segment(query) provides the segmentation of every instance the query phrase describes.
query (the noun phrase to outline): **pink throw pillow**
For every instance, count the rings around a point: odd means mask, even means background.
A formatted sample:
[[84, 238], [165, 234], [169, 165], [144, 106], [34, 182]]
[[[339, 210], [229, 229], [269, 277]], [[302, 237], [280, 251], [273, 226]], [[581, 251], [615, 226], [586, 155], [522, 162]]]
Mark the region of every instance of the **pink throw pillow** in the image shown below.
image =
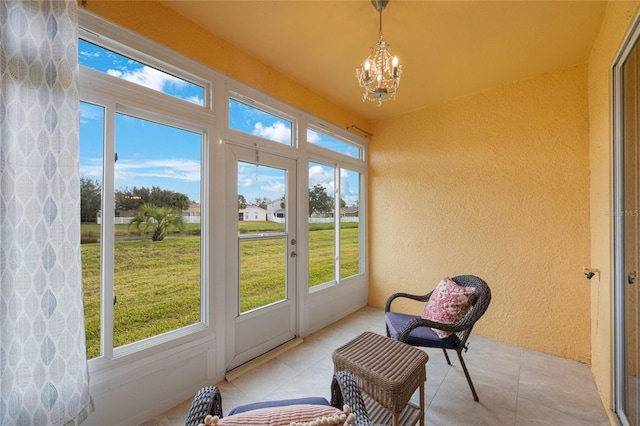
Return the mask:
[[254, 425], [269, 426], [288, 426], [302, 422], [304, 423], [316, 421], [325, 418], [326, 422], [317, 424], [337, 425], [335, 424], [351, 424], [355, 419], [352, 415], [351, 419], [342, 411], [331, 406], [319, 405], [310, 405], [302, 404], [279, 407], [270, 407], [258, 409], [236, 414], [220, 419], [214, 417], [209, 424], [205, 418], [204, 426], [221, 426], [225, 425], [240, 426]]
[[[434, 290], [423, 311], [422, 318], [446, 324], [453, 324], [460, 320], [471, 308], [475, 291], [475, 287], [465, 287], [457, 285], [450, 277], [444, 277]], [[437, 335], [441, 338], [446, 338], [453, 333], [432, 328]]]

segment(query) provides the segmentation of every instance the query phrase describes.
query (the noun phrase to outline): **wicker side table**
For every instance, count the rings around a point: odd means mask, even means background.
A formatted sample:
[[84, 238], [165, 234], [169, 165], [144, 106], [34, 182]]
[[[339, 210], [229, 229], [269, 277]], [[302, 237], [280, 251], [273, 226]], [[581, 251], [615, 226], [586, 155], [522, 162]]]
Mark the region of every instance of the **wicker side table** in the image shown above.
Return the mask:
[[[417, 420], [424, 426], [424, 384], [426, 380], [426, 364], [429, 356], [421, 350], [387, 337], [370, 332], [365, 332], [334, 351], [332, 357], [334, 364], [334, 371], [348, 371], [354, 376], [358, 385], [365, 395], [365, 400], [371, 399], [367, 405], [370, 417], [376, 423], [389, 424], [388, 414], [391, 414], [393, 425], [406, 424], [415, 424]], [[409, 402], [416, 388], [420, 388], [420, 403], [419, 407]]]

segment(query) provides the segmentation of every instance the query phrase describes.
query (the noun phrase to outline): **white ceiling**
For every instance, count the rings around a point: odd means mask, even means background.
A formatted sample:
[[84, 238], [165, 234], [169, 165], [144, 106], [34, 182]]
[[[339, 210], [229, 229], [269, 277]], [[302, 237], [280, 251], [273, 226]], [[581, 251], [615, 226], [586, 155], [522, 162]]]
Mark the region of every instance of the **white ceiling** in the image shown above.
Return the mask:
[[396, 100], [387, 101], [380, 107], [371, 102], [363, 103], [355, 75], [355, 68], [368, 55], [369, 49], [378, 39], [378, 13], [368, 0], [297, 0], [227, 1], [159, 0], [165, 5], [326, 98], [370, 120], [386, 118], [540, 74], [586, 62], [597, 35], [608, 3], [601, 1], [449, 1], [391, 0], [383, 13], [383, 34], [394, 55], [398, 56], [403, 67], [403, 73]]

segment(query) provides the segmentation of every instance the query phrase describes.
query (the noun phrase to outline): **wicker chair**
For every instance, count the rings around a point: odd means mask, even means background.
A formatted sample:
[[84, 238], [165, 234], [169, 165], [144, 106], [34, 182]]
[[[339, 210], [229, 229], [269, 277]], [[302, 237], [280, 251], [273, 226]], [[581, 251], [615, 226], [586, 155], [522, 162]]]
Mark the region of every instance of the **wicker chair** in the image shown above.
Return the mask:
[[207, 386], [199, 390], [195, 396], [187, 416], [186, 426], [197, 426], [202, 423], [204, 423], [205, 417], [208, 415], [217, 416], [222, 419], [222, 412], [223, 414], [221, 396], [218, 388], [214, 386]]
[[[444, 324], [424, 319], [419, 316], [404, 314], [391, 311], [391, 303], [398, 298], [406, 298], [423, 302], [428, 301], [433, 291], [423, 296], [404, 293], [395, 293], [388, 298], [385, 309], [385, 317], [387, 336], [411, 345], [424, 347], [439, 348], [443, 350], [447, 363], [451, 365], [447, 349], [453, 350], [457, 352], [459, 360], [475, 401], [479, 401], [478, 397], [462, 355], [462, 351], [468, 349], [467, 340], [473, 327], [486, 311], [491, 300], [491, 294], [489, 286], [481, 278], [471, 275], [464, 275], [451, 278], [460, 286], [476, 288], [472, 307], [464, 317], [454, 324]], [[444, 339], [439, 337], [431, 328], [452, 332], [452, 335]]]
[[[351, 412], [355, 415], [355, 426], [371, 426], [365, 405], [357, 385], [352, 375], [346, 372], [339, 371], [334, 374], [331, 385], [331, 406], [342, 409], [345, 404], [350, 406]], [[195, 396], [187, 416], [186, 426], [197, 426], [204, 422], [205, 417], [210, 414], [222, 418], [223, 416], [221, 395], [218, 388], [214, 386], [208, 386], [199, 390]], [[249, 404], [264, 407], [284, 406], [294, 404], [299, 400], [284, 400], [280, 401], [269, 401], [257, 404]], [[245, 411], [247, 408], [237, 407], [236, 410]]]

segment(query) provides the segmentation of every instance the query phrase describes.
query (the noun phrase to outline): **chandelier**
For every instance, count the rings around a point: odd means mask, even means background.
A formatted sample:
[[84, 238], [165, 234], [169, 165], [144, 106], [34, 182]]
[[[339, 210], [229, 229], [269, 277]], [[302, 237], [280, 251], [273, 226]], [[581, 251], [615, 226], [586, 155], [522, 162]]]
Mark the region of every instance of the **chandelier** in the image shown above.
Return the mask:
[[399, 85], [402, 68], [399, 64], [397, 56], [392, 56], [389, 45], [384, 40], [382, 34], [382, 13], [389, 0], [370, 0], [374, 7], [379, 13], [379, 34], [377, 43], [371, 47], [369, 55], [356, 70], [356, 76], [363, 94], [362, 98], [363, 102], [367, 100], [376, 102], [381, 106], [383, 100], [395, 99], [396, 92]]

